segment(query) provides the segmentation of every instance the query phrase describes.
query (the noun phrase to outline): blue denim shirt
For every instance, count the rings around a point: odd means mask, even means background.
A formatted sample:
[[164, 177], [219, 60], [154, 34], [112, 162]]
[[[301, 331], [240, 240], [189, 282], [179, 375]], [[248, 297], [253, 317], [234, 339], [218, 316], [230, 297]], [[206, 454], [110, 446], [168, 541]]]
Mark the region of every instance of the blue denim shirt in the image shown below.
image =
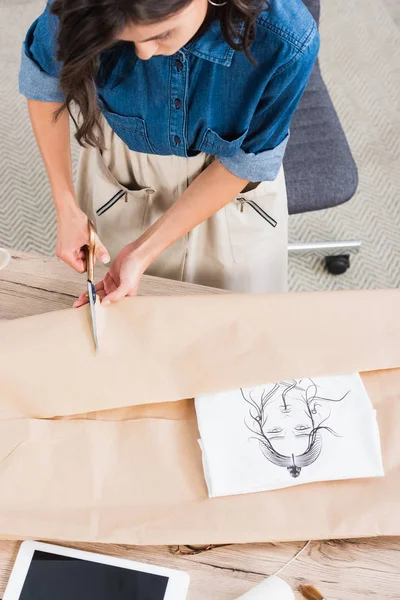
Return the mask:
[[[288, 139], [290, 121], [305, 88], [319, 48], [319, 36], [315, 22], [301, 0], [270, 0], [270, 9], [262, 13], [257, 22], [256, 38], [250, 50], [257, 63], [255, 67], [243, 52], [233, 50], [224, 40], [218, 21], [213, 22], [201, 37], [189, 43], [173, 56], [156, 56], [147, 61], [137, 59], [133, 43], [123, 42], [102, 54], [96, 83], [101, 109], [110, 126], [132, 151], [188, 157], [204, 152], [214, 155], [235, 175], [251, 181], [274, 180], [279, 171]], [[63, 101], [58, 84], [59, 65], [55, 58], [58, 18], [50, 14], [50, 0], [42, 15], [31, 25], [24, 42], [20, 75], [20, 92], [28, 98], [44, 101]]]

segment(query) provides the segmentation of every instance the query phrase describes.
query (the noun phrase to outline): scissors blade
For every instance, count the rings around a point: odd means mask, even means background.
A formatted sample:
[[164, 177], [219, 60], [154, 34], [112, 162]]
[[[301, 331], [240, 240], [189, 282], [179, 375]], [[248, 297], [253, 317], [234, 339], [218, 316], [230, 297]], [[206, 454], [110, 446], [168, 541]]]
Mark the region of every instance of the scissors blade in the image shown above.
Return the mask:
[[91, 314], [92, 326], [93, 336], [95, 347], [96, 353], [98, 350], [97, 323], [96, 320], [95, 308], [96, 298], [96, 292], [94, 284], [90, 281], [88, 281], [88, 294]]

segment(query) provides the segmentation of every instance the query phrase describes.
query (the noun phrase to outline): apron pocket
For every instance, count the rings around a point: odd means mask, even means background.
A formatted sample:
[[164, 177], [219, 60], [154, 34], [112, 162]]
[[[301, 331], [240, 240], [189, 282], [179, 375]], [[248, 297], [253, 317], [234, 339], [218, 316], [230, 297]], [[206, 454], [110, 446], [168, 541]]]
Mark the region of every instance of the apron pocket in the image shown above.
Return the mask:
[[138, 189], [130, 189], [122, 185], [114, 176], [107, 166], [99, 149], [96, 149], [96, 172], [94, 176], [93, 195], [93, 210], [95, 217], [95, 225], [100, 238], [107, 248], [113, 260], [123, 247], [138, 238], [144, 231], [144, 220], [148, 202], [155, 191], [151, 186]]
[[127, 192], [124, 189], [120, 189], [115, 195], [99, 208], [96, 211], [96, 215], [99, 216], [103, 215], [106, 212], [111, 208], [121, 199], [126, 196]]
[[279, 229], [278, 215], [279, 213], [276, 181], [261, 182], [254, 190], [240, 194], [225, 207], [229, 236], [234, 262], [243, 262], [255, 256], [261, 249], [263, 242], [274, 236]]

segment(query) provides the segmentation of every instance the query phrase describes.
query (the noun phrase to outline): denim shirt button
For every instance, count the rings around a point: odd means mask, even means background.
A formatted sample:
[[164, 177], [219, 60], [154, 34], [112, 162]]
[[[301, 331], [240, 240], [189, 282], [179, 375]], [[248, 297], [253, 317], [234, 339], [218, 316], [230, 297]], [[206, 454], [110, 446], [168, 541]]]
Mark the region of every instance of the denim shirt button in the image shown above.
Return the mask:
[[[274, 0], [272, 13], [265, 11], [259, 17], [252, 53], [259, 65], [258, 69], [240, 52], [233, 49], [225, 40], [219, 21], [211, 19], [201, 36], [197, 36], [171, 55], [158, 56], [144, 62], [137, 57], [132, 43], [122, 42], [100, 53], [96, 92], [104, 116], [112, 129], [130, 150], [141, 153], [185, 157], [202, 152], [216, 156], [237, 176], [251, 181], [274, 180], [281, 164], [283, 153], [282, 141], [287, 138], [291, 117], [309, 78], [319, 47], [319, 38], [316, 23], [302, 2], [294, 0]], [[56, 57], [59, 18], [51, 13], [52, 0], [47, 0], [44, 12], [30, 27], [23, 46], [19, 85], [23, 95], [40, 101], [62, 102], [64, 94], [59, 90], [60, 64]], [[266, 5], [265, 0], [250, 4]], [[147, 98], [157, 98], [157, 102], [149, 102]], [[143, 88], [147, 93], [136, 93]], [[220, 5], [224, 0], [214, 0]]]

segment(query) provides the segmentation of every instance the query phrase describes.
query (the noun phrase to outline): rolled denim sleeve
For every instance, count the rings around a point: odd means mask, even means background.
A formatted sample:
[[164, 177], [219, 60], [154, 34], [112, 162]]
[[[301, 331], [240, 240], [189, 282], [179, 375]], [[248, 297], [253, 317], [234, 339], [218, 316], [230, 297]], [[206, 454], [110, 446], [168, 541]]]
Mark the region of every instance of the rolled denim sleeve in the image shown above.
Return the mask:
[[58, 18], [50, 13], [50, 1], [42, 14], [31, 26], [28, 31], [22, 48], [19, 78], [19, 92], [29, 99], [51, 102], [64, 102], [64, 95], [59, 88], [59, 70], [61, 65], [56, 61], [56, 45], [58, 26]]
[[250, 125], [249, 131], [238, 152], [233, 157], [219, 157], [219, 161], [231, 172], [241, 178], [254, 182], [275, 180], [280, 170], [289, 137], [290, 122], [304, 92], [319, 50], [319, 36], [317, 28], [314, 24], [304, 45], [287, 64], [280, 69], [269, 82], [259, 103]]

